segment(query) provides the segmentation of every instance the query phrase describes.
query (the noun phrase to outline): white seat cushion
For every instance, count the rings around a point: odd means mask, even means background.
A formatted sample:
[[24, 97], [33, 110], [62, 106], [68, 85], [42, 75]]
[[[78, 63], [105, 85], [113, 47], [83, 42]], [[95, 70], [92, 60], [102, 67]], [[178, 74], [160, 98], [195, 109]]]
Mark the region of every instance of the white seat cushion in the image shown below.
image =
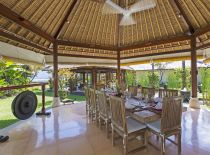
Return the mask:
[[159, 120], [152, 122], [148, 123], [147, 126], [149, 128], [155, 131], [156, 132], [160, 133], [160, 129], [161, 121], [159, 118]]
[[127, 124], [128, 133], [132, 133], [143, 129], [146, 129], [146, 125], [137, 121], [134, 119], [130, 117], [128, 117], [126, 118]]

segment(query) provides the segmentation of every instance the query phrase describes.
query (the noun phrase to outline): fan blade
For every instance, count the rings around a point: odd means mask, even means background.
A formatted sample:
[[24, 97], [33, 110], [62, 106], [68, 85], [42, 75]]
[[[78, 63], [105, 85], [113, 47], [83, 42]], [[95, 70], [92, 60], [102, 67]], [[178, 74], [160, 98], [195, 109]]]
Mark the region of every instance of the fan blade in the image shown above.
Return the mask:
[[104, 4], [103, 9], [103, 13], [108, 14], [121, 14], [126, 10], [124, 9], [123, 8], [119, 6], [115, 3], [110, 0], [106, 0], [106, 2]]
[[124, 26], [136, 24], [135, 20], [133, 19], [132, 15], [126, 16], [124, 15], [121, 20], [120, 23], [121, 26]]
[[131, 13], [134, 13], [146, 10], [151, 9], [155, 7], [156, 7], [156, 0], [140, 0], [134, 4], [130, 6], [129, 11], [130, 9]]

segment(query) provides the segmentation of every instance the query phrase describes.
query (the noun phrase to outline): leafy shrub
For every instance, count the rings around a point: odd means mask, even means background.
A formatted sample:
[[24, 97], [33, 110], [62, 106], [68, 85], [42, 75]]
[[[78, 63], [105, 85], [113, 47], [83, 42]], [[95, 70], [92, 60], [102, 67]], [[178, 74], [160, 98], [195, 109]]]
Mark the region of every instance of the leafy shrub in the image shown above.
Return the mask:
[[132, 86], [136, 85], [136, 75], [134, 71], [127, 70], [125, 74], [126, 84], [128, 88], [128, 86]]
[[210, 68], [200, 68], [199, 71], [201, 76], [201, 80], [202, 88], [201, 87], [202, 91], [202, 95], [204, 99], [210, 100]]
[[138, 84], [139, 84], [144, 87], [149, 87], [149, 80], [148, 76], [142, 75], [140, 76], [139, 76], [138, 80]]
[[148, 72], [147, 77], [148, 75], [149, 85], [151, 87], [158, 88], [159, 86], [159, 74], [156, 72], [152, 73], [154, 72]]
[[175, 70], [174, 72], [173, 72], [169, 74], [168, 75], [167, 80], [167, 84], [168, 88], [173, 89], [180, 89], [181, 87], [181, 79], [177, 77], [176, 72]]
[[[12, 62], [4, 61], [5, 60], [0, 60], [0, 87], [2, 87], [14, 85], [22, 85], [27, 84], [32, 80], [30, 80], [32, 75], [32, 71], [28, 65], [19, 65]], [[8, 90], [10, 91], [1, 92], [0, 96], [6, 96], [4, 95], [10, 96], [15, 94], [19, 92], [21, 90]]]
[[[179, 69], [175, 69], [172, 73], [169, 73], [167, 77], [167, 82], [168, 88], [173, 89], [179, 89], [179, 91], [182, 87], [182, 80], [183, 72], [182, 68], [177, 68]], [[186, 88], [187, 90], [191, 90], [191, 81], [190, 68], [186, 68], [185, 71], [186, 84]]]

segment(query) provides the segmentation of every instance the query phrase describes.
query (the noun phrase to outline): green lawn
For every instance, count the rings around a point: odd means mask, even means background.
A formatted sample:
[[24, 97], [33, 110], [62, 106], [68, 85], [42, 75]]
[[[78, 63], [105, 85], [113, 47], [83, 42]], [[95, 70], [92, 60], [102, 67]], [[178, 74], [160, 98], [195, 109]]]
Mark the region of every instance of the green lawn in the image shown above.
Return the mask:
[[[18, 121], [13, 115], [11, 109], [11, 105], [14, 98], [15, 97], [7, 97], [9, 98], [1, 99], [0, 100], [0, 129], [4, 128], [12, 124], [13, 124]], [[51, 92], [47, 92], [46, 90], [46, 99], [45, 97], [46, 103], [46, 107], [50, 107], [52, 103], [53, 97], [53, 93]], [[41, 91], [37, 90], [34, 90], [35, 94], [36, 93], [38, 100], [38, 104], [37, 111], [39, 111], [40, 110], [42, 105], [41, 102]], [[68, 94], [68, 99], [72, 99], [78, 101], [84, 101], [85, 99], [85, 97], [84, 96], [80, 96], [71, 94], [69, 96]]]
[[[68, 95], [67, 99], [71, 99], [77, 101], [84, 101], [85, 100], [85, 96], [80, 96], [72, 94], [68, 94]], [[53, 97], [53, 92], [49, 91], [47, 91], [46, 90], [45, 95], [49, 97]], [[42, 93], [42, 92], [38, 90], [34, 90], [34, 91], [37, 95], [41, 95]]]

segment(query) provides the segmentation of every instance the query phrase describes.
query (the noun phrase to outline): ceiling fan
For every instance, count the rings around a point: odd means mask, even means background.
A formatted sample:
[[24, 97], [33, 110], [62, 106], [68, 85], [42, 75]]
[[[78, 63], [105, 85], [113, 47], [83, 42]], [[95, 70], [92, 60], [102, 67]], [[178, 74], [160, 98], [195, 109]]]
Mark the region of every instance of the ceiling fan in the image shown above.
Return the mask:
[[127, 8], [123, 8], [115, 3], [111, 0], [106, 0], [103, 7], [102, 13], [107, 14], [122, 14], [123, 16], [120, 22], [120, 25], [124, 26], [128, 25], [132, 25], [136, 23], [132, 16], [132, 14], [138, 12], [154, 8], [155, 6], [156, 8], [156, 0], [136, 0], [138, 1], [130, 6], [125, 7]]

